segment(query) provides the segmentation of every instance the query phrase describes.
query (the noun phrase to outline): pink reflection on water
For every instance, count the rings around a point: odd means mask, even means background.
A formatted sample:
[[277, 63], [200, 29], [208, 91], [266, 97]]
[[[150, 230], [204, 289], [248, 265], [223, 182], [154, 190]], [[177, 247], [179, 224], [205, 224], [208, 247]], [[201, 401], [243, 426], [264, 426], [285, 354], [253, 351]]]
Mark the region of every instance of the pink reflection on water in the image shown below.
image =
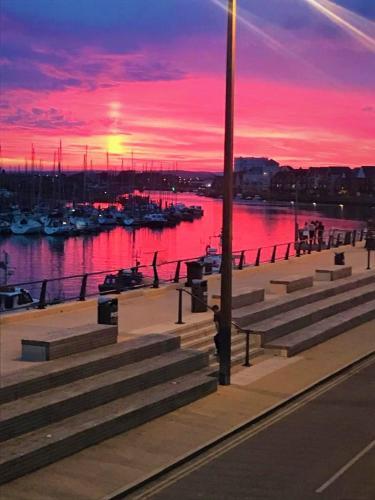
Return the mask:
[[[11, 236], [0, 240], [0, 249], [6, 250], [11, 255], [11, 263], [15, 270], [11, 282], [22, 282], [108, 270], [113, 270], [134, 265], [137, 259], [147, 266], [151, 264], [154, 252], [158, 250], [158, 263], [174, 260], [202, 256], [208, 243], [219, 249], [222, 213], [222, 200], [199, 197], [192, 194], [180, 194], [177, 201], [190, 205], [202, 205], [205, 216], [192, 222], [183, 222], [174, 228], [167, 228], [163, 230], [152, 230], [148, 228], [132, 229], [117, 227], [92, 236], [78, 236], [65, 239], [54, 237]], [[235, 202], [233, 222], [233, 250], [256, 249], [247, 253], [248, 262], [254, 262], [257, 247], [292, 241], [294, 237], [294, 212], [292, 208], [247, 205]], [[360, 221], [353, 221], [325, 216], [317, 210], [299, 211], [299, 222], [302, 226], [306, 220], [322, 220], [327, 229], [334, 228], [350, 229], [364, 226]], [[57, 295], [79, 289], [80, 279], [73, 279], [63, 285], [57, 282], [49, 287]], [[163, 278], [172, 278], [175, 266], [163, 266]], [[97, 290], [97, 283], [103, 281], [103, 276], [98, 276], [89, 280], [90, 290]], [[262, 260], [271, 258], [272, 248], [262, 250]], [[150, 267], [146, 272], [151, 275]], [[181, 271], [185, 272], [184, 264]], [[159, 199], [156, 193], [154, 198]]]

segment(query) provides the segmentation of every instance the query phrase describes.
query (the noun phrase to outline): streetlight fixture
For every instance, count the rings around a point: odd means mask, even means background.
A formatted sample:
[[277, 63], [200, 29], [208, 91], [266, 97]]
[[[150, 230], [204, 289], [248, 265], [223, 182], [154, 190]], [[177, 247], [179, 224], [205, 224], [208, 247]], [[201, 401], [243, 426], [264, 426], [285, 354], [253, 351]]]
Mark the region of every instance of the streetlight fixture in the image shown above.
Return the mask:
[[233, 134], [234, 112], [234, 82], [235, 60], [236, 22], [236, 6], [237, 0], [228, 0], [227, 50], [226, 65], [226, 90], [225, 115], [224, 171], [223, 206], [222, 241], [221, 286], [221, 310], [220, 333], [219, 370], [219, 383], [222, 385], [229, 385], [231, 372], [231, 336], [232, 314], [232, 224], [233, 202]]

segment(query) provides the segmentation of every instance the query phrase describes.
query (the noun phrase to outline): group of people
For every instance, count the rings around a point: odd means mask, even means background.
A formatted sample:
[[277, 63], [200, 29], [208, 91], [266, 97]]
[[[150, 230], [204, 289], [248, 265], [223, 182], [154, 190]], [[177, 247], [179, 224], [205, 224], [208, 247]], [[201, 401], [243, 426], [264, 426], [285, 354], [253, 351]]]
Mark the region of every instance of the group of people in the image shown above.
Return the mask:
[[307, 242], [311, 244], [322, 243], [325, 228], [324, 224], [320, 221], [317, 220], [313, 221], [309, 221], [311, 222], [306, 221], [303, 228], [300, 232], [300, 240], [303, 242], [307, 243]]

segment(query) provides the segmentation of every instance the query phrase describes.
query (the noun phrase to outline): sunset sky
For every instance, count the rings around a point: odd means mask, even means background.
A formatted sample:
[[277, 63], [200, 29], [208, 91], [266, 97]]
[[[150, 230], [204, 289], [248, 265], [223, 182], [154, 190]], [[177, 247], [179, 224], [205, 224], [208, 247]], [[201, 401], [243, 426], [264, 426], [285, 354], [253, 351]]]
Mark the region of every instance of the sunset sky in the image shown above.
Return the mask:
[[[74, 168], [82, 164], [85, 145], [95, 168], [105, 165], [107, 150], [112, 168], [120, 166], [122, 157], [128, 166], [132, 152], [138, 166], [171, 168], [176, 161], [181, 169], [210, 170], [218, 171], [222, 168], [224, 107], [226, 19], [225, 0], [1, 0], [1, 140], [3, 165], [23, 165], [26, 157], [30, 162], [31, 144], [35, 147], [37, 161], [42, 160], [44, 168], [50, 168], [54, 152], [62, 139], [64, 168]], [[291, 166], [356, 165], [375, 165], [375, 0], [260, 0], [238, 0], [239, 7], [236, 88], [235, 154], [245, 156], [268, 156]]]

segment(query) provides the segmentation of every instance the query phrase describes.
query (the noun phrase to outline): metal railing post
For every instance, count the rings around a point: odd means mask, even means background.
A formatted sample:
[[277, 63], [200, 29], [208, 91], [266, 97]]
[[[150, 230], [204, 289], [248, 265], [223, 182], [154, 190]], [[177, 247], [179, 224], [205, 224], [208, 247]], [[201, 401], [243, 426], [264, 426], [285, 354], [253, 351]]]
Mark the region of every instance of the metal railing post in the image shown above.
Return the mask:
[[245, 259], [245, 251], [243, 251], [245, 250], [241, 251], [240, 259], [238, 267], [239, 270], [242, 270], [244, 265]]
[[353, 230], [352, 235], [352, 246], [354, 247], [356, 246], [357, 232], [356, 230]]
[[284, 260], [289, 260], [290, 248], [291, 244], [289, 243], [288, 243], [285, 255]]
[[180, 259], [177, 263], [176, 267], [175, 274], [173, 282], [175, 283], [179, 283], [180, 275], [181, 262]]
[[369, 270], [371, 269], [370, 262], [371, 251], [369, 248], [367, 251], [367, 268], [365, 269]]
[[178, 300], [178, 318], [175, 324], [184, 324], [184, 322], [182, 320], [182, 304], [183, 298], [182, 293], [183, 295], [183, 289], [180, 288], [177, 290], [179, 295]]
[[271, 258], [270, 263], [275, 263], [276, 257], [277, 246], [276, 244], [273, 248], [273, 250]]
[[296, 257], [300, 257], [301, 253], [301, 242], [296, 242]]
[[154, 254], [152, 265], [153, 269], [154, 276], [152, 288], [159, 288], [159, 278], [157, 270], [157, 257], [158, 253], [157, 250]]
[[246, 354], [244, 366], [248, 367], [252, 366], [250, 364], [250, 334], [249, 332], [245, 332], [246, 334]]
[[38, 309], [44, 309], [46, 306], [46, 296], [47, 286], [48, 280], [44, 280], [42, 283], [39, 300], [38, 307]]
[[87, 273], [83, 275], [81, 285], [79, 297], [79, 301], [85, 301], [86, 299], [86, 291], [87, 285], [88, 275]]
[[260, 247], [257, 252], [256, 260], [255, 262], [255, 266], [259, 266], [260, 263], [261, 249]]
[[332, 235], [329, 235], [328, 237], [327, 248], [328, 250], [331, 249], [332, 243]]

